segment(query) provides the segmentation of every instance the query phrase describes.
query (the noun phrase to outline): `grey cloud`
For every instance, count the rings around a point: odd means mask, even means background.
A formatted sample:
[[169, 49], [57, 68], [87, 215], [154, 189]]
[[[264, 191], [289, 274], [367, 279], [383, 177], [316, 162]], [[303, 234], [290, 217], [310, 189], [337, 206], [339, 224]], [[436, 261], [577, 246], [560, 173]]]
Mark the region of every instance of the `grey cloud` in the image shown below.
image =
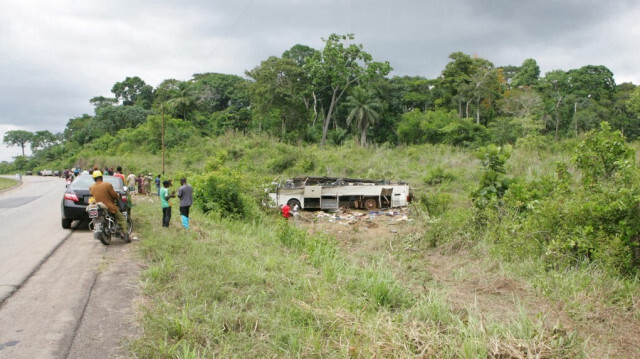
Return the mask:
[[433, 78], [438, 76], [446, 64], [450, 53], [460, 51], [486, 58], [496, 65], [520, 65], [525, 58], [535, 58], [544, 71], [560, 68], [566, 70], [590, 64], [601, 64], [609, 67], [619, 79], [640, 81], [639, 52], [631, 45], [640, 31], [634, 14], [640, 16], [640, 4], [629, 0], [615, 2], [570, 0], [566, 1], [464, 0], [440, 1], [403, 0], [399, 1], [377, 0], [281, 0], [261, 1], [257, 0], [195, 1], [160, 0], [153, 3], [127, 0], [103, 2], [62, 0], [57, 2], [9, 0], [0, 16], [0, 101], [0, 123], [61, 132], [69, 118], [93, 112], [88, 100], [94, 96], [111, 96], [110, 86], [128, 76], [139, 76], [154, 87], [167, 78], [188, 79], [193, 73], [218, 72], [241, 75], [272, 55], [278, 56], [297, 43], [321, 49], [322, 39], [332, 33], [355, 33], [357, 41], [379, 61], [390, 61], [396, 75], [417, 75]]

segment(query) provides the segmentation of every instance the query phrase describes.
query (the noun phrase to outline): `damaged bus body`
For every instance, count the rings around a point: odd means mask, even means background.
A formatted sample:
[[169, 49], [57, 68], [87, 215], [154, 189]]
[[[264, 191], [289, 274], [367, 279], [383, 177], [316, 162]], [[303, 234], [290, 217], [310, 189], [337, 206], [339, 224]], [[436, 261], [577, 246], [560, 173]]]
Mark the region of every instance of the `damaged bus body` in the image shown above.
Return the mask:
[[344, 208], [354, 208], [372, 210], [379, 208], [390, 208], [407, 206], [412, 197], [410, 185], [404, 182], [392, 183], [385, 181], [329, 177], [298, 177], [278, 183], [274, 193], [268, 193], [273, 205], [280, 206], [286, 204], [293, 208], [297, 205], [301, 209], [319, 209], [326, 210]]

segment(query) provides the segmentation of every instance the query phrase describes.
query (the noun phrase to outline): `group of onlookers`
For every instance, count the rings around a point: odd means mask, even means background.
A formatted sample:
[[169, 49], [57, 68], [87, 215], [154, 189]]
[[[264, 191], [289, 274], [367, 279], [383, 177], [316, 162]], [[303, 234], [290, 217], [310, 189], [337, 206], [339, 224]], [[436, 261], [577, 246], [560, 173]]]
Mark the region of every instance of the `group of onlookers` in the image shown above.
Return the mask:
[[[192, 201], [193, 188], [187, 184], [186, 178], [180, 178], [181, 185], [177, 192], [169, 192], [169, 188], [173, 186], [172, 180], [169, 179], [162, 181], [159, 173], [154, 179], [152, 173], [144, 174], [138, 174], [130, 173], [126, 178], [122, 171], [122, 167], [118, 166], [115, 171], [111, 168], [106, 168], [99, 172], [103, 175], [109, 175], [121, 178], [123, 182], [132, 193], [136, 193], [142, 195], [156, 194], [160, 197], [162, 210], [163, 210], [162, 223], [164, 227], [168, 226], [171, 218], [171, 198], [179, 197], [180, 201], [179, 205], [182, 224], [184, 228], [189, 228], [189, 212]], [[67, 180], [67, 183], [71, 183], [76, 176], [83, 174], [87, 174], [91, 175], [94, 171], [99, 171], [99, 168], [96, 166], [89, 170], [82, 170], [78, 167], [64, 170], [61, 175]], [[156, 192], [152, 194], [151, 190], [152, 182], [155, 184]]]

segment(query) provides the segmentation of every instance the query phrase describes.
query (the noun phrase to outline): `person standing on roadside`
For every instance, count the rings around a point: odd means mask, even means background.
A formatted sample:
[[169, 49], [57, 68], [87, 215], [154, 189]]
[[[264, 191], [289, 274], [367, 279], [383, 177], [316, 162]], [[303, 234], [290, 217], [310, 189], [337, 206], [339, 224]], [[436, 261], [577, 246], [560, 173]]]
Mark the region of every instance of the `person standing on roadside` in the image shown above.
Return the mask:
[[151, 181], [153, 180], [152, 175], [150, 172], [149, 174], [144, 177], [143, 182], [144, 191], [146, 195], [150, 195], [151, 194], [150, 189], [151, 191]]
[[193, 188], [188, 184], [186, 178], [182, 177], [180, 180], [181, 186], [178, 190], [177, 196], [180, 200], [180, 212], [181, 216], [182, 224], [185, 229], [189, 229], [189, 213], [192, 202]]
[[130, 173], [127, 178], [127, 182], [126, 180], [127, 186], [130, 190], [130, 191], [135, 192], [136, 188], [136, 178], [135, 174], [131, 173]]
[[175, 194], [170, 194], [169, 191], [170, 181], [166, 180], [162, 182], [164, 187], [160, 189], [160, 195], [162, 211], [163, 211], [162, 224], [163, 227], [168, 227], [170, 223], [171, 213], [171, 205], [169, 199], [175, 197]]
[[160, 174], [158, 174], [154, 181], [157, 190], [157, 194], [160, 195], [161, 183], [161, 179]]
[[140, 194], [144, 194], [143, 185], [143, 178], [142, 174], [139, 174], [136, 180], [136, 182], [138, 186], [138, 193]]
[[122, 167], [120, 166], [119, 165], [116, 169], [116, 174], [115, 172], [114, 176], [120, 178], [122, 181], [124, 187], [126, 184], [126, 182], [124, 174], [122, 172]]

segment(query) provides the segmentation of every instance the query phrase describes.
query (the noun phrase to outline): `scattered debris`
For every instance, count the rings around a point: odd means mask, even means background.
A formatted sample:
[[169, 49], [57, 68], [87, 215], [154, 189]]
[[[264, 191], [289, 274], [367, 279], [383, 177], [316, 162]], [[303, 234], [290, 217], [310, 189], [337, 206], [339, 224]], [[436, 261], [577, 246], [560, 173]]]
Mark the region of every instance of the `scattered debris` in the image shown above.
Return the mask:
[[401, 208], [399, 209], [376, 211], [368, 211], [349, 209], [342, 209], [330, 212], [320, 211], [312, 212], [308, 215], [300, 216], [308, 219], [309, 215], [317, 221], [326, 221], [330, 223], [337, 222], [335, 223], [346, 225], [354, 225], [364, 221], [367, 228], [374, 228], [379, 226], [373, 221], [387, 220], [392, 226], [396, 222], [409, 222], [414, 220], [409, 218], [408, 219], [407, 208]]

